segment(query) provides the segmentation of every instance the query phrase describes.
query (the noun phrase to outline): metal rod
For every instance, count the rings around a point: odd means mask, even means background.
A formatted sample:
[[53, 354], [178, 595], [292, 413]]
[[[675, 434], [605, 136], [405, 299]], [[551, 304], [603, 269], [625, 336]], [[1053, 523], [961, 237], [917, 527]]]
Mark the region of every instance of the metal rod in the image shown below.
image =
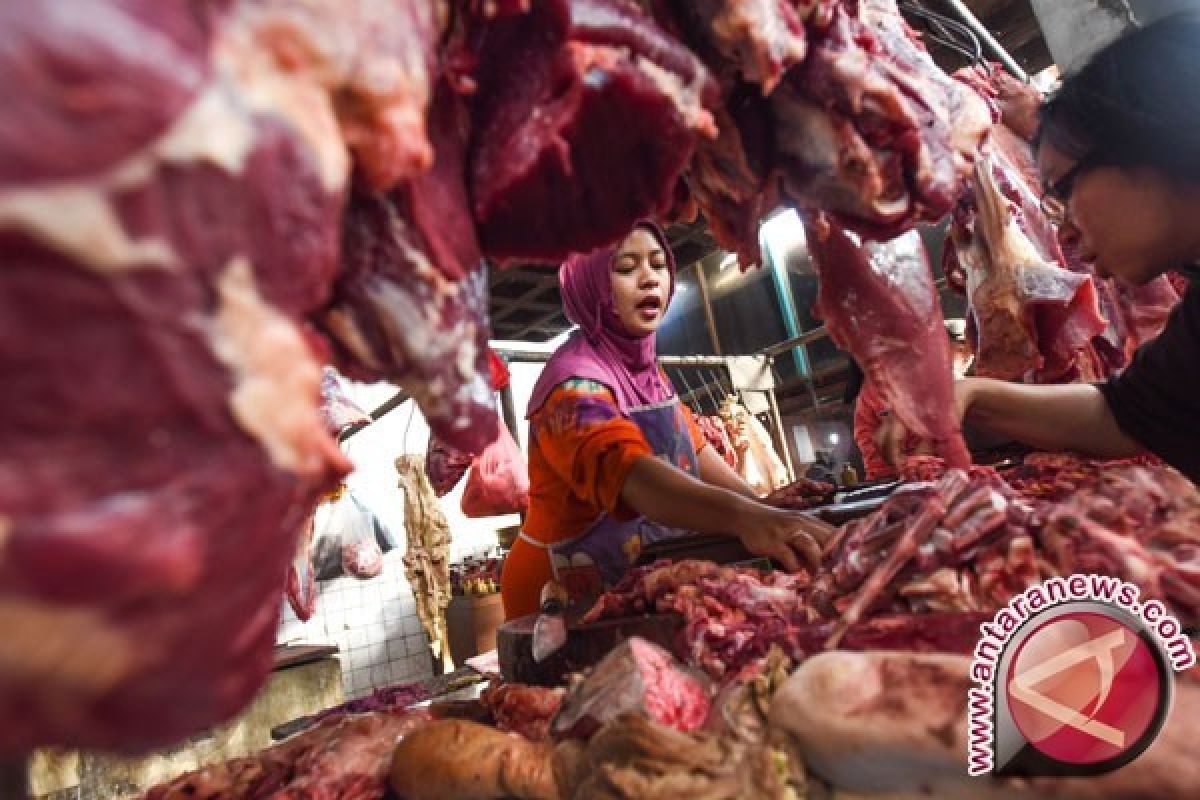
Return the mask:
[[[711, 381], [706, 377], [703, 387], [708, 395], [711, 402], [713, 403], [714, 413], [719, 412], [720, 404], [711, 390]], [[711, 370], [707, 370], [708, 376], [711, 376], [717, 380], [718, 384], [718, 388], [721, 388], [719, 382], [719, 377]]]
[[697, 281], [701, 294], [702, 303], [709, 335], [714, 352], [718, 355], [722, 354], [722, 349], [714, 313], [711, 305], [710, 292], [702, 260], [695, 262], [695, 269], [697, 276]]
[[405, 391], [399, 391], [398, 393], [370, 413], [370, 421], [351, 426], [342, 431], [338, 438], [341, 443], [368, 427], [381, 418], [406, 402], [410, 398]]
[[777, 401], [774, 388], [767, 390], [767, 395], [772, 417], [790, 482], [794, 482], [797, 478], [782, 418]]
[[830, 337], [826, 327], [822, 325], [800, 335], [763, 349], [757, 354], [772, 357], [780, 355], [796, 347], [809, 344]]
[[661, 365], [668, 366], [691, 366], [695, 367], [702, 366], [725, 366], [728, 361], [728, 357], [718, 356], [678, 356], [664, 355], [658, 357], [658, 361]]
[[960, 0], [944, 0], [963, 21], [987, 46], [1001, 63], [1016, 77], [1026, 83], [1030, 80], [1028, 75], [1008, 52], [965, 4]]

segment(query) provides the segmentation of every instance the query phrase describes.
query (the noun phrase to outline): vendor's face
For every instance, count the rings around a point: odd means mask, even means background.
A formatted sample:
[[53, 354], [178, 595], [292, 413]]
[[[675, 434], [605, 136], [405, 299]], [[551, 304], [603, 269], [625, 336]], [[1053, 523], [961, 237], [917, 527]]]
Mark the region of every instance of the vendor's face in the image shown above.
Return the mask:
[[672, 282], [667, 256], [654, 234], [644, 228], [637, 228], [618, 246], [611, 268], [611, 281], [615, 311], [626, 330], [635, 337], [649, 336], [657, 330], [665, 314], [670, 297]]
[[[1093, 266], [1100, 277], [1114, 277], [1131, 285], [1143, 285], [1165, 271], [1189, 262], [1197, 253], [1191, 252], [1196, 236], [1186, 228], [1180, 230], [1179, 191], [1154, 169], [1117, 167], [1100, 164], [1079, 169], [1063, 191], [1066, 213], [1058, 232], [1062, 244], [1075, 247], [1081, 258]], [[1047, 141], [1038, 150], [1038, 165], [1044, 184], [1051, 186], [1067, 177], [1076, 163]]]

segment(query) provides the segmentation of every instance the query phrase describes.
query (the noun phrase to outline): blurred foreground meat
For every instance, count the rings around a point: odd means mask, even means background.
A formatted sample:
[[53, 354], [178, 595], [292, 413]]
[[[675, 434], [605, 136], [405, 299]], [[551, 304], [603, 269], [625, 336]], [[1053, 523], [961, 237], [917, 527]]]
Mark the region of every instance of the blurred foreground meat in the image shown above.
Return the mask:
[[470, 180], [474, 209], [485, 251], [492, 257], [555, 260], [611, 242], [626, 233], [639, 218], [665, 213], [673, 204], [676, 181], [688, 161], [698, 136], [716, 137], [711, 109], [717, 101], [716, 87], [700, 62], [681, 42], [669, 36], [631, 0], [545, 0], [531, 12], [485, 23], [479, 53]]
[[[7, 392], [0, 422], [0, 635], [13, 644], [0, 654], [0, 718], [21, 723], [0, 725], [0, 753], [46, 744], [138, 750], [173, 741], [231, 716], [252, 697], [269, 669], [287, 568], [317, 497], [349, 469], [317, 411], [324, 345], [306, 322], [323, 311], [339, 272], [370, 259], [361, 252], [343, 252], [343, 211], [352, 168], [370, 191], [388, 191], [440, 174], [426, 128], [433, 83], [434, 6], [417, 0], [305, 4], [269, 1], [157, 3], [138, 0], [7, 4], [0, 13], [0, 83], [11, 110], [0, 123], [0, 350], [0, 378]], [[455, 352], [453, 365], [383, 364], [387, 374], [407, 382], [437, 428], [486, 434], [460, 417], [490, 403], [490, 393], [473, 391], [479, 363]], [[435, 331], [450, 330], [457, 348], [473, 348], [487, 333], [477, 310], [445, 323], [422, 305], [433, 293], [416, 256], [385, 273], [413, 300], [391, 304], [384, 313], [404, 316], [404, 335], [386, 355], [425, 351]], [[454, 264], [426, 237], [419, 253], [453, 275]], [[461, 291], [482, 304], [482, 276]], [[292, 593], [309, 607], [306, 579]]]

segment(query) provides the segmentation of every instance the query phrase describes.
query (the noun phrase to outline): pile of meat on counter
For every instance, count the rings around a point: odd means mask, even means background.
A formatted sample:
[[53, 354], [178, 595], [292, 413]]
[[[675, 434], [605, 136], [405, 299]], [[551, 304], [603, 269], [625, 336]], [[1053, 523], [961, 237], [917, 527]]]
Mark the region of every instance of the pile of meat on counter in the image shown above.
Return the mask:
[[[0, 83], [10, 112], [0, 124], [0, 339], [13, 345], [0, 370], [6, 393], [0, 436], [0, 633], [27, 644], [0, 661], [0, 717], [24, 722], [0, 727], [0, 754], [48, 744], [141, 751], [174, 741], [232, 715], [252, 697], [267, 673], [289, 560], [318, 498], [351, 468], [318, 413], [322, 363], [331, 362], [351, 378], [397, 382], [415, 398], [434, 432], [457, 450], [479, 452], [499, 430], [488, 375], [486, 263], [559, 259], [618, 239], [640, 218], [684, 219], [701, 210], [721, 244], [757, 262], [757, 221], [781, 202], [818, 212], [856, 236], [887, 237], [944, 215], [955, 204], [991, 122], [985, 99], [936, 67], [891, 0], [684, 3], [625, 0], [349, 0], [345, 2], [48, 0], [0, 8]], [[410, 567], [430, 587], [427, 626], [436, 628], [445, 574], [435, 539], [428, 562]], [[296, 573], [293, 596], [310, 595], [307, 576]]]
[[920, 479], [903, 485], [876, 512], [843, 525], [825, 545], [822, 563], [811, 578], [807, 573], [788, 575], [696, 562], [660, 563], [635, 570], [597, 602], [586, 617], [590, 621], [648, 612], [679, 613], [686, 619], [678, 654], [721, 681], [756, 671], [773, 645], [797, 659], [833, 647], [873, 649], [879, 647], [966, 653], [975, 645], [979, 623], [1027, 588], [1050, 577], [1080, 573], [1113, 576], [1138, 585], [1144, 598], [1161, 599], [1186, 626], [1200, 623], [1200, 575], [1195, 556], [1200, 540], [1200, 491], [1177, 471], [1147, 459], [1101, 463], [1067, 455], [1030, 455], [1021, 466], [1000, 473], [989, 468], [947, 469], [942, 459], [923, 457], [910, 461], [907, 473]]

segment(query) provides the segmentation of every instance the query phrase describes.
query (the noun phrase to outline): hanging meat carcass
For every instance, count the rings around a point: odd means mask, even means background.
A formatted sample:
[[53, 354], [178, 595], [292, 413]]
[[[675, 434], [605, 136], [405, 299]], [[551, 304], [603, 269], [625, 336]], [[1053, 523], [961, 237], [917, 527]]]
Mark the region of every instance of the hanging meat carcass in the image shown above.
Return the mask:
[[956, 416], [950, 346], [942, 321], [943, 317], [923, 244], [915, 231], [886, 243], [869, 243], [822, 214], [805, 220], [808, 242], [820, 280], [817, 308], [835, 343], [852, 354], [870, 380], [878, 387], [899, 419], [912, 432], [933, 443], [936, 452], [954, 465], [965, 466], [971, 462]]
[[327, 92], [332, 83], [354, 97], [351, 78], [331, 68], [315, 86], [305, 71], [283, 69], [253, 32], [219, 13], [222, 3], [50, 2], [0, 8], [0, 86], [7, 100], [0, 142], [0, 382], [6, 388], [0, 435], [0, 635], [9, 643], [0, 654], [0, 754], [48, 743], [136, 750], [175, 740], [231, 715], [253, 695], [269, 670], [286, 571], [315, 500], [350, 467], [324, 429], [318, 411], [321, 370], [302, 319], [324, 302], [338, 264], [338, 216], [350, 164]]
[[1049, 225], [1038, 208], [1036, 197], [1021, 177], [1019, 170], [995, 147], [977, 160], [971, 200], [960, 211], [969, 217], [957, 221], [951, 232], [957, 256], [966, 271], [966, 284], [977, 341], [975, 370], [978, 375], [1011, 380], [1056, 378], [1072, 367], [1079, 351], [1107, 329], [1107, 322], [1100, 314], [1094, 283], [1089, 275], [1064, 269], [1059, 262], [1061, 255], [1053, 238], [1053, 229], [1038, 231], [1038, 224]]
[[[362, 216], [343, 217], [352, 168], [356, 198], [382, 192], [413, 226], [442, 214], [438, 193], [463, 193], [460, 160], [438, 158], [442, 117], [432, 116], [437, 7], [419, 0], [298, 3], [275, 1], [153, 3], [142, 0], [53, 1], [0, 9], [0, 78], [9, 111], [0, 123], [0, 323], [5, 409], [0, 418], [0, 541], [0, 634], [23, 645], [0, 654], [0, 718], [23, 722], [1, 727], [0, 753], [46, 743], [137, 750], [176, 740], [230, 716], [251, 697], [267, 673], [288, 563], [315, 499], [351, 467], [322, 426], [318, 410], [322, 343], [306, 320], [328, 320], [331, 287], [342, 272], [342, 286], [377, 268], [371, 253], [341, 251]], [[447, 225], [442, 239], [412, 237], [411, 258], [374, 275], [388, 301], [375, 322], [396, 335], [369, 369], [404, 381], [447, 435], [487, 435], [461, 418], [490, 403], [490, 392], [473, 390], [482, 361], [469, 358], [486, 334], [481, 311], [485, 289], [469, 237]], [[434, 367], [409, 356], [446, 331], [456, 337], [452, 354]], [[347, 365], [379, 343], [369, 335], [337, 339]], [[429, 204], [415, 209], [402, 204], [416, 186]], [[339, 287], [338, 307], [366, 316]], [[399, 249], [392, 226], [378, 239]]]
[[916, 221], [938, 221], [957, 201], [975, 155], [991, 124], [990, 112], [980, 96], [939, 70], [898, 11], [894, 0], [862, 0], [858, 2], [817, 3], [809, 24], [809, 55], [802, 64], [791, 69], [771, 98], [779, 159], [786, 191], [800, 206], [830, 212], [844, 226], [874, 239], [889, 239], [911, 228]]
[[445, 613], [451, 599], [449, 562], [450, 530], [425, 471], [423, 455], [410, 454], [397, 457], [395, 464], [399, 477], [399, 486], [404, 494], [404, 512], [407, 546], [404, 558], [405, 572], [417, 601], [417, 614], [428, 637], [433, 655], [450, 661]]

